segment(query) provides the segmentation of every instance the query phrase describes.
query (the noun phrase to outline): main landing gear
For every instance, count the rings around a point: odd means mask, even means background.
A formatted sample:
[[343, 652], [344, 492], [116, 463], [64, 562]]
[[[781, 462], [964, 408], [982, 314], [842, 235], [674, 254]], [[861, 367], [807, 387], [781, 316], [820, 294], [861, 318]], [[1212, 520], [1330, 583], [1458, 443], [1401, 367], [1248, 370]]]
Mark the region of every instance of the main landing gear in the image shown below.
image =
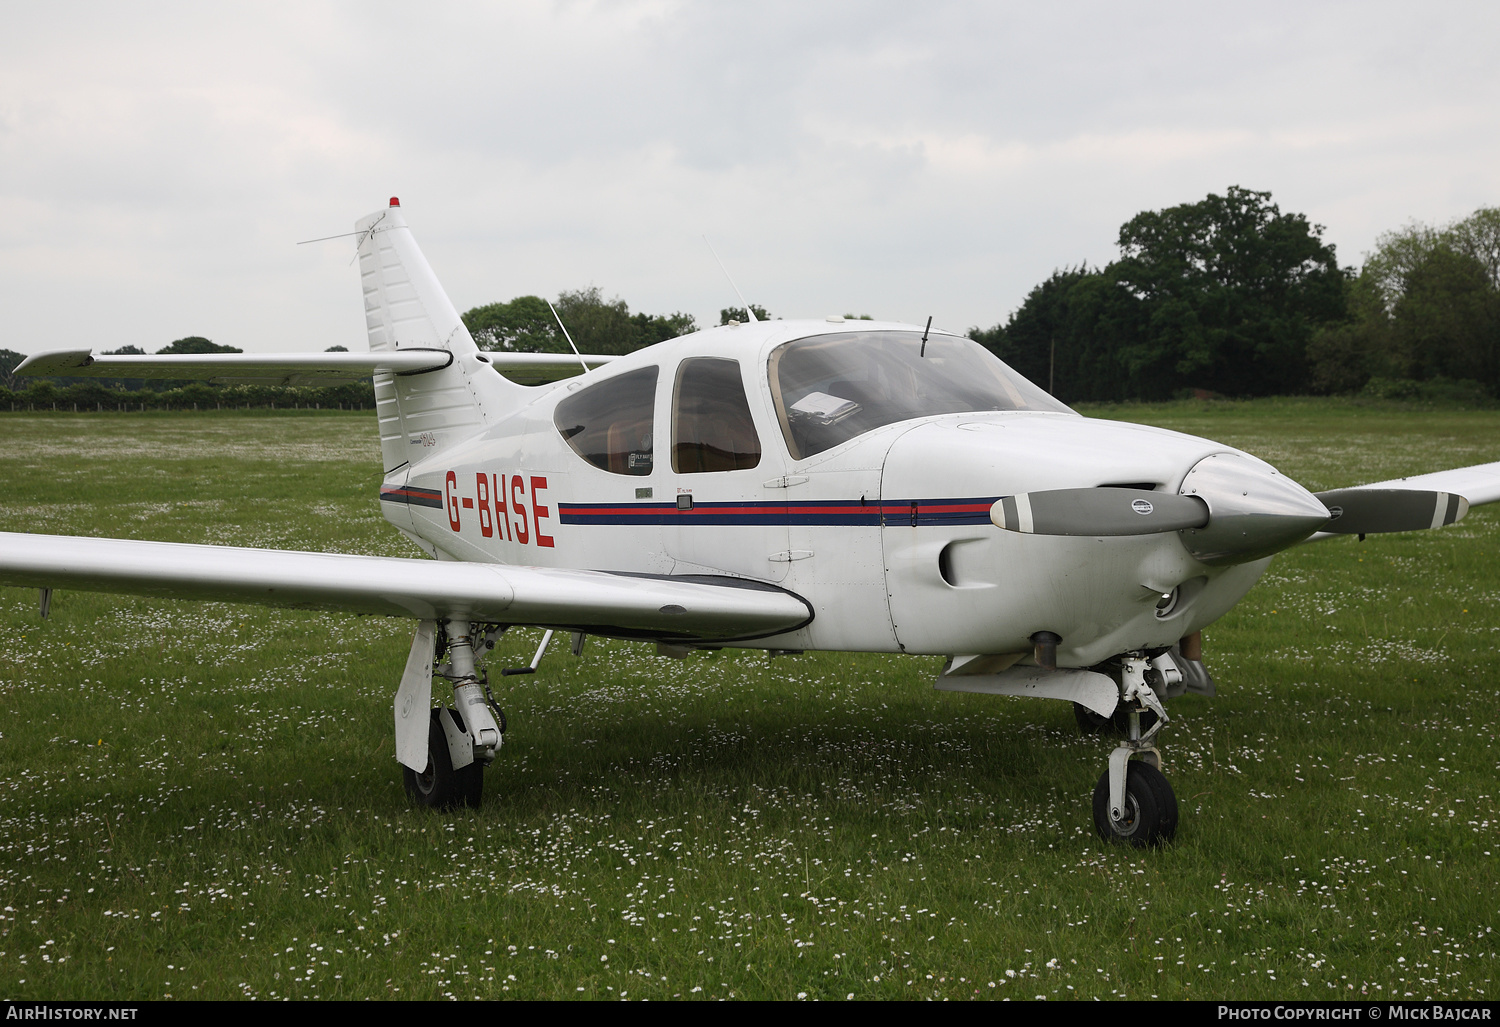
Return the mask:
[[1093, 812], [1096, 829], [1103, 840], [1138, 847], [1155, 846], [1173, 838], [1179, 814], [1175, 795], [1161, 770], [1161, 758], [1153, 740], [1169, 719], [1152, 686], [1153, 682], [1164, 691], [1183, 680], [1182, 673], [1169, 653], [1152, 659], [1132, 654], [1121, 659], [1119, 683], [1122, 699], [1114, 720], [1123, 716], [1126, 737], [1110, 755], [1108, 768], [1094, 789]]
[[[434, 620], [419, 623], [395, 704], [397, 759], [402, 763], [405, 789], [413, 804], [438, 809], [479, 806], [481, 800], [484, 768], [494, 761], [502, 744], [507, 722], [489, 690], [487, 673], [481, 675], [475, 664], [475, 645], [490, 649], [504, 630], [451, 619], [440, 626]], [[452, 682], [454, 707], [430, 705], [433, 675]]]

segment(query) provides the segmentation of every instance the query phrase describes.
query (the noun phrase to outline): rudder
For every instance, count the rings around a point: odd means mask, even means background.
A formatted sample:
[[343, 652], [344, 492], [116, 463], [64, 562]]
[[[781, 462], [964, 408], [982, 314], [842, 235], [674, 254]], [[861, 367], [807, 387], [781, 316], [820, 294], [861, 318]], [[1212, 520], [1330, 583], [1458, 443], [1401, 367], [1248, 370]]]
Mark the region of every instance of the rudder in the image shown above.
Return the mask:
[[404, 478], [404, 468], [416, 460], [473, 434], [516, 409], [525, 400], [527, 389], [504, 378], [479, 357], [479, 350], [414, 239], [394, 196], [389, 207], [360, 219], [355, 228], [360, 233], [358, 252], [370, 350], [374, 352], [414, 349], [444, 350], [452, 354], [451, 364], [439, 370], [408, 375], [380, 374], [374, 381], [385, 477]]

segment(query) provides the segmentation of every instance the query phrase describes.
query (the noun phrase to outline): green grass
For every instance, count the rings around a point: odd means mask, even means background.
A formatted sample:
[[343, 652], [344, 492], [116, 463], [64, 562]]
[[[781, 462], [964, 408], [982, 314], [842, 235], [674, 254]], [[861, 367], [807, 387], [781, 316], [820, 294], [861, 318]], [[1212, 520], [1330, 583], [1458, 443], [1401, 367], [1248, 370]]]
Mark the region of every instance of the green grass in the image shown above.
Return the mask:
[[[1150, 853], [1101, 845], [1087, 804], [1109, 743], [1078, 736], [1065, 703], [934, 692], [935, 660], [827, 653], [775, 660], [737, 651], [658, 660], [650, 647], [592, 640], [579, 660], [559, 646], [536, 676], [503, 680], [511, 730], [480, 810], [440, 816], [407, 808], [392, 750], [391, 701], [410, 639], [410, 622], [58, 592], [43, 623], [34, 591], [0, 588], [0, 997], [13, 998], [447, 997], [1280, 998], [1494, 996], [1500, 976], [1500, 788], [1495, 744], [1500, 517], [1485, 507], [1441, 532], [1319, 543], [1281, 555], [1257, 590], [1206, 634], [1220, 697], [1174, 700], [1163, 753], [1184, 814], [1176, 844]], [[0, 416], [11, 468], [0, 529], [389, 554], [411, 553], [377, 511], [378, 455], [371, 414], [273, 413]], [[1314, 400], [1095, 409], [1245, 446], [1315, 489], [1500, 458], [1500, 413]], [[524, 663], [537, 633], [515, 631], [495, 662]]]

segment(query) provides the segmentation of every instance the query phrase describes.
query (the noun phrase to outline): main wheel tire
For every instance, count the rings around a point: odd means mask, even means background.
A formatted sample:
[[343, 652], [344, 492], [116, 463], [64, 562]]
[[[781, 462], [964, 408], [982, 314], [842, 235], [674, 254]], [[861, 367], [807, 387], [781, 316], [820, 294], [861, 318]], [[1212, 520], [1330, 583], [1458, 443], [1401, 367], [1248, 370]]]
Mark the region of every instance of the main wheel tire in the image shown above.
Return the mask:
[[1093, 813], [1097, 831], [1105, 841], [1139, 847], [1155, 846], [1171, 840], [1175, 834], [1178, 818], [1178, 808], [1174, 792], [1164, 775], [1149, 763], [1133, 760], [1127, 763], [1125, 817], [1118, 824], [1110, 818], [1110, 786], [1108, 770], [1099, 780], [1093, 796]]
[[[484, 765], [476, 760], [460, 770], [454, 771], [462, 803], [470, 808], [480, 807], [482, 797]], [[467, 721], [457, 709], [451, 711], [455, 716], [460, 726], [470, 731]]]
[[458, 770], [453, 768], [446, 735], [440, 720], [441, 708], [434, 708], [431, 712], [429, 732], [427, 768], [420, 773], [403, 766], [403, 782], [409, 798], [414, 804], [446, 811], [463, 805], [478, 808], [482, 796], [483, 766], [476, 761]]

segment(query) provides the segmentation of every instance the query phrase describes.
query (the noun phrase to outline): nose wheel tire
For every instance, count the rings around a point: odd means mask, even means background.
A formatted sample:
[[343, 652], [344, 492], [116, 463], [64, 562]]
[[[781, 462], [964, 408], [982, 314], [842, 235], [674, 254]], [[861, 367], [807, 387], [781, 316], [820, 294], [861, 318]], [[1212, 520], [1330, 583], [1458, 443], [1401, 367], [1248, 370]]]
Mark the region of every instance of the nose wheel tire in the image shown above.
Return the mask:
[[1115, 821], [1110, 818], [1110, 788], [1108, 771], [1099, 780], [1093, 796], [1093, 814], [1097, 831], [1105, 841], [1141, 848], [1159, 845], [1173, 838], [1177, 824], [1178, 808], [1174, 792], [1164, 775], [1154, 765], [1133, 759], [1127, 765], [1125, 808], [1121, 820]]
[[449, 810], [464, 806], [477, 809], [482, 798], [483, 766], [477, 761], [457, 770], [453, 768], [446, 735], [439, 720], [441, 709], [434, 708], [431, 713], [428, 746], [428, 762], [425, 770], [419, 773], [403, 766], [403, 782], [408, 796], [413, 804], [439, 810]]

